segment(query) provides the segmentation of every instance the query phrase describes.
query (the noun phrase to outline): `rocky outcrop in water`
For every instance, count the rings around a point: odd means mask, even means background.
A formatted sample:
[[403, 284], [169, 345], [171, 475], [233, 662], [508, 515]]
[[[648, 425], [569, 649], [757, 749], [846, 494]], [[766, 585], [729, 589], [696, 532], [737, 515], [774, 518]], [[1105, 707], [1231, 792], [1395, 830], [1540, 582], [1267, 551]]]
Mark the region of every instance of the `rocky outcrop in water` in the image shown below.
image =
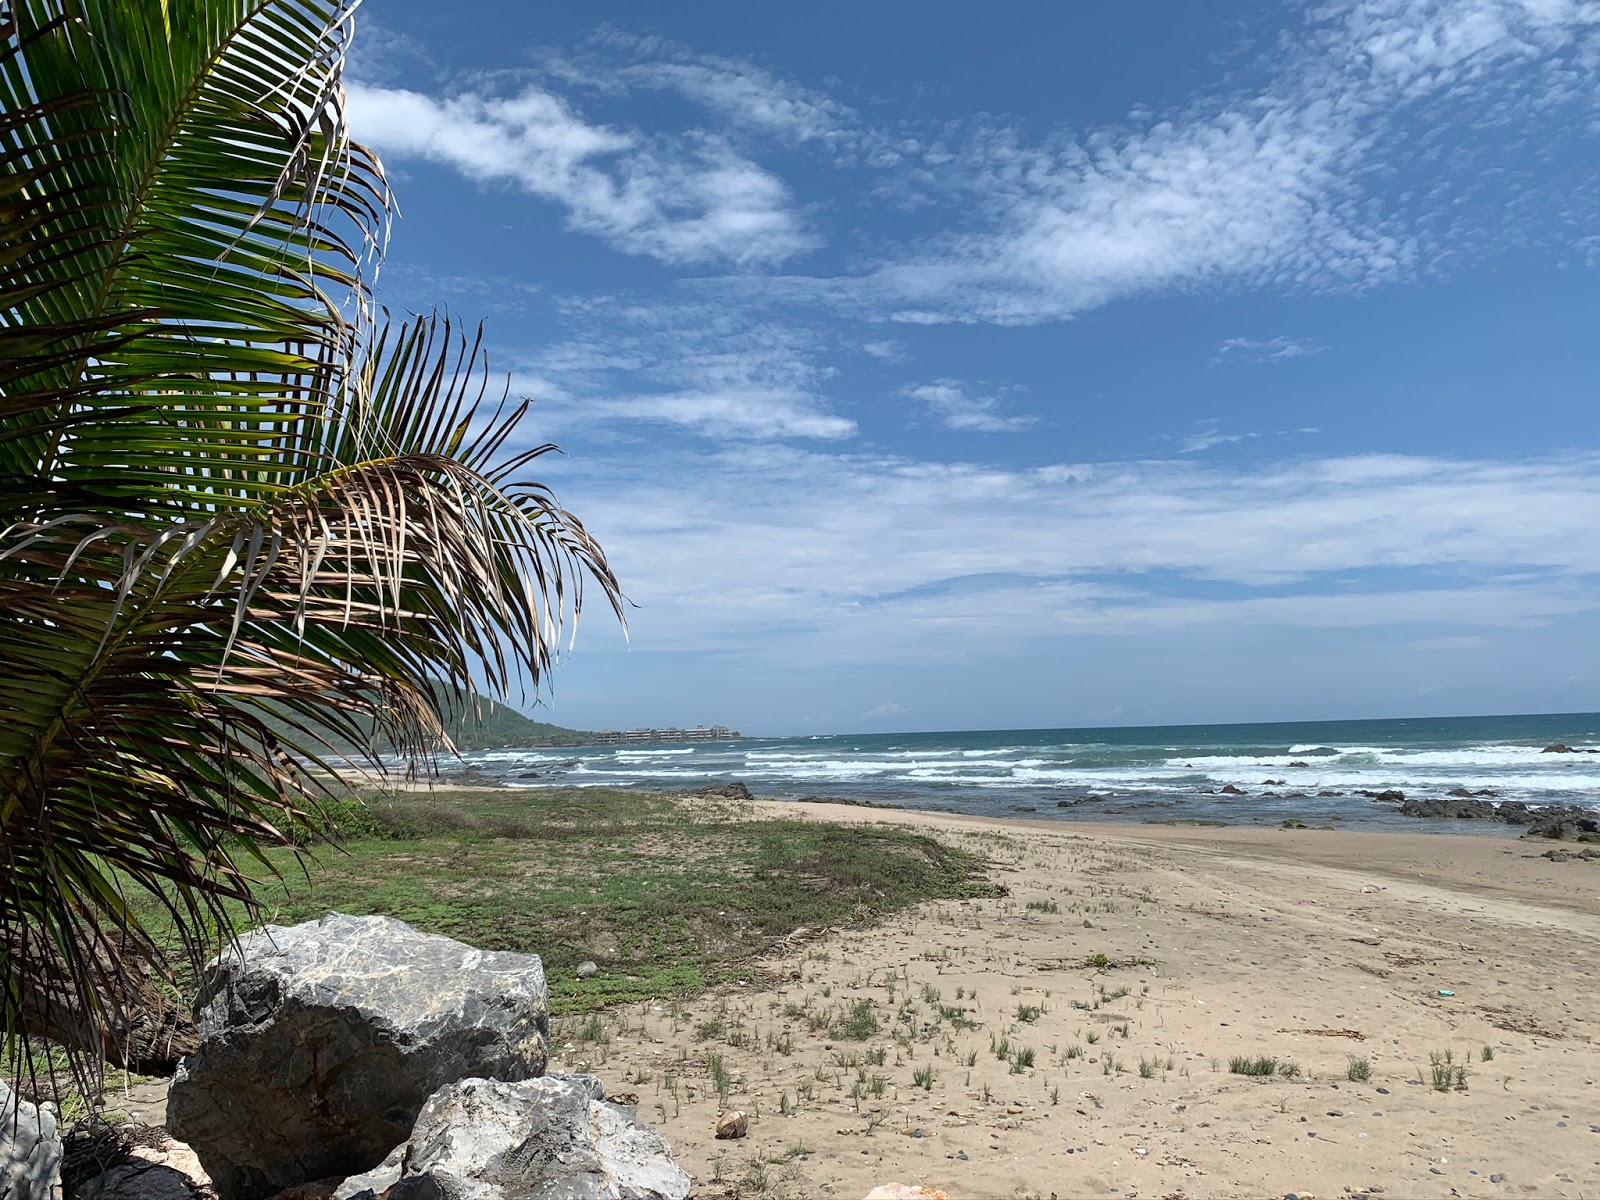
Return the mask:
[[266, 927], [241, 937], [233, 952], [214, 964], [199, 999], [200, 1050], [181, 1063], [168, 1098], [168, 1125], [174, 1135], [193, 1146], [225, 1200], [256, 1200], [310, 1180], [368, 1170], [408, 1137], [420, 1108], [439, 1087], [469, 1076], [514, 1081], [542, 1076], [548, 1058], [548, 1003], [544, 973], [538, 956], [482, 951], [447, 938], [421, 933], [396, 919], [334, 915], [291, 928]]
[[377, 1169], [345, 1180], [333, 1193], [335, 1200], [524, 1200], [534, 1196], [566, 1200], [686, 1200], [693, 1182], [672, 1160], [667, 1142], [656, 1131], [638, 1122], [632, 1111], [606, 1102], [602, 1083], [593, 1075], [552, 1076], [512, 1083], [467, 1079], [445, 1086], [427, 1100], [407, 1141], [394, 1149]]
[[1495, 820], [1498, 816], [1495, 804], [1487, 800], [1445, 797], [1441, 798], [1408, 799], [1401, 804], [1399, 811], [1401, 815], [1424, 818], [1443, 818]]
[[[1600, 843], [1600, 814], [1591, 809], [1575, 806], [1552, 806], [1530, 809], [1526, 803], [1518, 801], [1491, 802], [1463, 789], [1455, 789], [1443, 798], [1412, 799], [1402, 802], [1398, 811], [1403, 815], [1429, 819], [1471, 819], [1496, 821], [1515, 826], [1527, 826], [1524, 837]], [[1491, 795], [1493, 790], [1483, 789]]]

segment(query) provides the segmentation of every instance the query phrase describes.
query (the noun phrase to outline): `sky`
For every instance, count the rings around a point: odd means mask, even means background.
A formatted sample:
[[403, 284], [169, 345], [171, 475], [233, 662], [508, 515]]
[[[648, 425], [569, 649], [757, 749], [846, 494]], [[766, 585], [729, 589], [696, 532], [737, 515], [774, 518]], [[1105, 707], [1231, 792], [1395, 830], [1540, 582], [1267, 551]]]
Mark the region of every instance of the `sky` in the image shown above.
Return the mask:
[[604, 546], [630, 601], [627, 636], [594, 604], [535, 715], [577, 728], [723, 723], [759, 735], [1600, 710], [1600, 2], [1468, 0], [1075, 4], [877, 0], [784, 5], [366, 0], [346, 75], [353, 135], [380, 152], [400, 207], [376, 291], [389, 308], [484, 320], [493, 371], [536, 402], [520, 437], [564, 449], [537, 461], [545, 481]]

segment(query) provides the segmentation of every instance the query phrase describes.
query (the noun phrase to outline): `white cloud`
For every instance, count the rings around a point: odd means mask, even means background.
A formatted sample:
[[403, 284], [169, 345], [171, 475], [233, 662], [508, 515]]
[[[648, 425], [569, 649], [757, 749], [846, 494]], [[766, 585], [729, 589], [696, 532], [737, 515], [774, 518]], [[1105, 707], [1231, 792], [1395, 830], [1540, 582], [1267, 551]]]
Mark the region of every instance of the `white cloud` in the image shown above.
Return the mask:
[[408, 90], [356, 83], [349, 86], [351, 122], [356, 135], [390, 158], [420, 158], [450, 166], [478, 183], [511, 182], [530, 194], [565, 207], [570, 228], [601, 237], [618, 250], [674, 263], [732, 262], [742, 264], [782, 261], [818, 245], [793, 205], [787, 188], [778, 178], [737, 152], [726, 139], [703, 130], [656, 136], [589, 123], [561, 97], [530, 84], [511, 96], [463, 89], [443, 98]]
[[842, 143], [861, 136], [859, 113], [827, 94], [775, 76], [745, 60], [698, 53], [666, 39], [636, 36], [610, 28], [596, 42], [604, 51], [628, 53], [636, 60], [623, 66], [609, 60], [589, 64], [571, 61], [565, 64], [574, 79], [610, 89], [636, 87], [674, 91], [711, 109], [729, 123], [763, 131], [797, 144], [815, 141]]
[[805, 438], [830, 440], [851, 437], [857, 432], [854, 421], [820, 410], [809, 396], [770, 390], [732, 390], [665, 393], [641, 393], [607, 396], [583, 401], [573, 408], [572, 415], [582, 421], [607, 420], [641, 421], [672, 425], [714, 438], [741, 439]]
[[1516, 626], [1600, 608], [1593, 580], [1600, 571], [1600, 454], [1498, 462], [1395, 456], [1336, 457], [1264, 464], [1248, 474], [1187, 461], [1023, 469], [754, 445], [715, 454], [669, 453], [640, 462], [576, 456], [556, 464], [559, 493], [605, 544], [631, 598], [643, 606], [631, 622], [640, 649], [730, 650], [795, 663], [941, 660], [979, 648], [996, 654], [1058, 636], [1261, 623], [1310, 629], [1410, 624], [1463, 631]]
[[513, 356], [516, 390], [551, 398], [541, 409], [541, 426], [554, 433], [567, 428], [591, 430], [597, 425], [638, 422], [670, 425], [709, 437], [741, 440], [778, 438], [841, 439], [855, 435], [855, 422], [832, 411], [824, 388], [833, 371], [818, 365], [825, 348], [817, 332], [791, 322], [771, 321], [712, 304], [639, 304], [612, 297], [565, 301], [565, 315], [575, 335], [530, 354]]
[[1236, 444], [1259, 435], [1253, 433], [1223, 434], [1214, 424], [1208, 423], [1195, 432], [1178, 439], [1180, 452], [1186, 454], [1198, 453], [1219, 445]]
[[[847, 311], [917, 323], [964, 321], [1022, 324], [1067, 318], [1122, 298], [1175, 289], [1270, 286], [1282, 290], [1358, 290], [1415, 274], [1464, 253], [1455, 202], [1479, 184], [1467, 136], [1435, 153], [1416, 154], [1405, 146], [1408, 117], [1445, 131], [1522, 120], [1533, 135], [1549, 137], [1551, 105], [1580, 106], [1591, 113], [1600, 58], [1590, 41], [1600, 27], [1600, 6], [1558, 0], [1359, 0], [1315, 9], [1303, 34], [1286, 36], [1273, 82], [1254, 95], [1209, 99], [1129, 128], [1109, 128], [1029, 142], [1008, 125], [977, 125], [960, 146], [926, 149], [895, 184], [921, 201], [948, 199], [957, 215], [947, 231], [884, 253], [880, 263], [856, 277], [786, 280], [787, 295], [824, 301]], [[1484, 227], [1474, 241], [1542, 236], [1524, 229]]]
[[876, 705], [865, 713], [864, 717], [868, 719], [874, 719], [905, 714], [908, 710], [904, 707], [892, 701]]
[[868, 355], [881, 361], [892, 363], [902, 362], [908, 357], [904, 348], [900, 343], [890, 340], [880, 340], [865, 342], [861, 348]]
[[946, 428], [957, 431], [978, 432], [1017, 432], [1035, 424], [1034, 417], [1022, 415], [1006, 415], [1003, 410], [1003, 400], [1000, 396], [975, 394], [961, 380], [941, 379], [931, 383], [905, 387], [903, 394], [926, 405]]
[[1315, 339], [1298, 339], [1285, 336], [1280, 336], [1265, 340], [1259, 340], [1240, 337], [1226, 339], [1219, 346], [1212, 360], [1214, 365], [1230, 362], [1273, 363], [1295, 358], [1313, 356], [1324, 352], [1328, 347]]

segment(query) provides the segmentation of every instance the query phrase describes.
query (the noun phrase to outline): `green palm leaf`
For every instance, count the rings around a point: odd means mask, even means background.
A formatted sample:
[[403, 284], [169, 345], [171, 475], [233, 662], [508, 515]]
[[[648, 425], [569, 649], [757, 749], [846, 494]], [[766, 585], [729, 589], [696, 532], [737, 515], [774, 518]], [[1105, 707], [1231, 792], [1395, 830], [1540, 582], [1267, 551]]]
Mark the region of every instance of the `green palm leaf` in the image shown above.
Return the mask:
[[[0, 1007], [6, 1037], [65, 1036], [80, 1054], [122, 1056], [137, 992], [117, 986], [129, 952], [149, 954], [128, 895], [157, 894], [198, 955], [208, 931], [227, 928], [226, 900], [249, 902], [252, 878], [314, 804], [328, 742], [391, 743], [418, 757], [440, 745], [439, 699], [466, 696], [475, 670], [497, 691], [544, 681], [591, 579], [621, 619], [618, 587], [597, 544], [542, 486], [519, 477], [550, 446], [516, 446], [526, 403], [483, 404], [488, 379], [478, 341], [431, 317], [392, 327], [373, 320], [361, 270], [380, 247], [391, 204], [378, 160], [347, 138], [339, 79], [351, 15], [347, 0], [163, 0], [22, 0], [13, 7], [0, 68], [0, 699]], [[70, 1018], [52, 1021], [38, 999], [45, 978]]]

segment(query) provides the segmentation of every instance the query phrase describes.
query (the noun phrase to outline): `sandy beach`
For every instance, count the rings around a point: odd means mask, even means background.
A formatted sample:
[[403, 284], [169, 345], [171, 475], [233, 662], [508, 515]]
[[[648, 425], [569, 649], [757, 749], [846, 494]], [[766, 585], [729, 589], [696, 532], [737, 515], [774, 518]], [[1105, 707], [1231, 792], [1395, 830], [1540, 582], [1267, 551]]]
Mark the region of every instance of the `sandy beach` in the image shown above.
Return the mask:
[[[938, 1187], [952, 1197], [1327, 1197], [1368, 1192], [1392, 1197], [1593, 1196], [1600, 1187], [1600, 1012], [1592, 977], [1600, 935], [1600, 863], [1548, 861], [1541, 846], [1493, 836], [1033, 824], [795, 804], [808, 819], [914, 822], [986, 853], [1011, 892], [1006, 898], [930, 904], [874, 930], [815, 931], [752, 969], [748, 982], [685, 1003], [655, 1002], [557, 1023], [554, 1070], [595, 1070], [615, 1093], [637, 1092], [641, 1117], [662, 1127], [705, 1197], [858, 1195], [889, 1181]], [[746, 1138], [718, 1142], [712, 1130], [725, 1107], [750, 1114]], [[1281, 1065], [1269, 1078], [1232, 1073], [1229, 1060], [1267, 1056]]]
[[[785, 814], [812, 820], [911, 824], [983, 854], [1006, 897], [929, 903], [873, 927], [805, 930], [753, 963], [743, 981], [685, 1001], [652, 1001], [554, 1021], [551, 1071], [590, 1071], [666, 1134], [703, 1200], [861, 1196], [885, 1182], [936, 1187], [955, 1200], [997, 1197], [1443, 1197], [1581, 1197], [1600, 1193], [1600, 1005], [1592, 982], [1600, 937], [1600, 861], [1549, 861], [1542, 844], [1499, 835], [1052, 824], [816, 804], [784, 804]], [[113, 1110], [160, 1122], [164, 1083], [110, 1097]], [[744, 1138], [716, 1140], [717, 1118], [731, 1109], [749, 1117]], [[1273, 1060], [1264, 1076], [1235, 1073], [1232, 1060]], [[772, 809], [765, 801], [717, 808], [727, 818]]]

